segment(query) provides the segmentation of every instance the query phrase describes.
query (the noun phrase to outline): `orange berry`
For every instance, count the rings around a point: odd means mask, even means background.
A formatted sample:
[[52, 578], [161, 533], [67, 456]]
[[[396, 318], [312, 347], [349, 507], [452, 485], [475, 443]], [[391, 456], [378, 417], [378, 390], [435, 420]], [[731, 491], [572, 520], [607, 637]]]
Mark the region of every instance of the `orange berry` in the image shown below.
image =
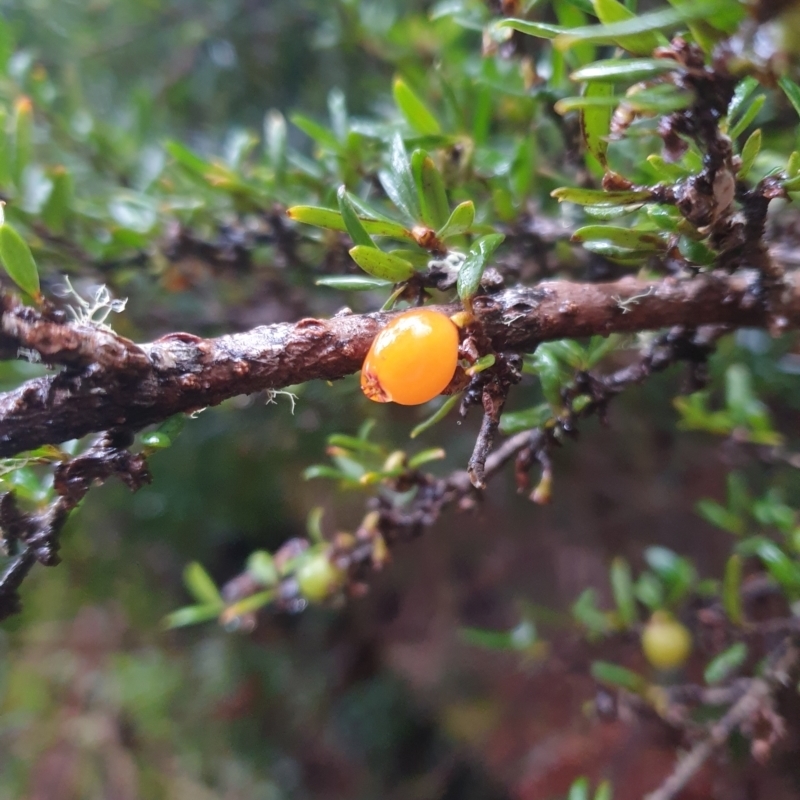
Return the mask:
[[429, 309], [421, 308], [408, 311], [395, 317], [375, 338], [362, 368], [361, 387], [368, 398], [377, 402], [395, 402], [402, 405], [415, 405], [425, 403], [440, 394], [452, 380], [457, 366], [459, 339], [458, 328], [448, 316]]

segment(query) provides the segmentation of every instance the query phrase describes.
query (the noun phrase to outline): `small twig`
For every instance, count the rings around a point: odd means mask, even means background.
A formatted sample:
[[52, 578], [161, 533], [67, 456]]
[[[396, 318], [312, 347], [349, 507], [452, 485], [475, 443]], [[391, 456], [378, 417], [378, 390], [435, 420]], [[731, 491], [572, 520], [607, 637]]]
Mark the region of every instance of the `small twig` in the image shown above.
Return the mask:
[[766, 670], [762, 677], [753, 679], [747, 691], [710, 729], [708, 736], [700, 742], [683, 758], [679, 761], [674, 771], [662, 784], [658, 789], [646, 796], [645, 800], [672, 800], [689, 782], [713, 753], [727, 742], [731, 735], [756, 714], [765, 704], [775, 691], [788, 685], [800, 662], [800, 650], [795, 642], [790, 641], [782, 644], [773, 660], [774, 665]]

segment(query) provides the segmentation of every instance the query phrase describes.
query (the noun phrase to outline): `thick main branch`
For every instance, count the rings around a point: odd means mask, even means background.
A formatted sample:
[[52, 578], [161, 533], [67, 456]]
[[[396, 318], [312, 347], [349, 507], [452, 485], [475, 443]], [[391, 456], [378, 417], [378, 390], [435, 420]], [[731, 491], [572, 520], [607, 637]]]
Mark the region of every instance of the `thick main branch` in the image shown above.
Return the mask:
[[[67, 365], [58, 375], [30, 381], [0, 397], [0, 458], [48, 443], [57, 443], [113, 428], [139, 429], [174, 415], [217, 404], [233, 396], [289, 386], [315, 379], [334, 380], [358, 371], [375, 335], [394, 313], [353, 314], [259, 327], [244, 333], [208, 339], [181, 333], [168, 335], [152, 343], [138, 346], [102, 331], [39, 319], [28, 309], [6, 307], [0, 320], [0, 342], [4, 356], [18, 348], [37, 350], [46, 362]], [[545, 282], [531, 288], [521, 287], [474, 299], [474, 310], [497, 351], [530, 351], [541, 341], [660, 329], [677, 325], [692, 327], [703, 325], [764, 326], [771, 324], [755, 276], [712, 274], [685, 280], [669, 279], [648, 283], [631, 278], [607, 284], [580, 284], [564, 281]], [[780, 312], [790, 327], [800, 327], [800, 288], [792, 282], [786, 288]], [[457, 307], [448, 305], [441, 310], [452, 314]]]

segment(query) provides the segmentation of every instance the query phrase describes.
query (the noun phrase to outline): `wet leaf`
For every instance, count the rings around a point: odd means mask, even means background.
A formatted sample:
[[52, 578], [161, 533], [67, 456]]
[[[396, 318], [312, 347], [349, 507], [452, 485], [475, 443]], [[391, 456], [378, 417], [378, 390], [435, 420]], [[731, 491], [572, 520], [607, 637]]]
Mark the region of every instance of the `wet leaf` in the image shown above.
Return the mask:
[[391, 281], [395, 283], [413, 277], [414, 269], [411, 263], [407, 261], [375, 248], [362, 245], [358, 245], [348, 251], [353, 259], [365, 272], [374, 277]]
[[437, 232], [437, 237], [441, 239], [461, 235], [470, 231], [474, 223], [475, 211], [474, 205], [472, 201], [466, 201], [459, 204], [453, 211], [447, 221]]
[[411, 158], [412, 171], [417, 189], [421, 210], [422, 222], [430, 228], [436, 230], [444, 226], [450, 216], [450, 209], [443, 180], [431, 157], [423, 150], [415, 150]]
[[[594, 11], [601, 23], [608, 26], [614, 23], [635, 20], [638, 16], [617, 0], [593, 0]], [[659, 45], [659, 38], [653, 33], [648, 31], [615, 38], [616, 44], [630, 52], [641, 55], [648, 55]]]
[[340, 212], [347, 231], [355, 245], [361, 245], [376, 248], [375, 244], [358, 217], [346, 191], [346, 187], [343, 185], [338, 188], [337, 196]]
[[558, 35], [565, 33], [568, 29], [560, 26], [530, 21], [522, 19], [512, 18], [506, 18], [495, 23], [493, 28], [498, 30], [507, 29], [515, 30], [527, 35], [533, 36], [539, 38], [552, 39]]
[[410, 220], [416, 222], [420, 221], [421, 216], [415, 184], [408, 156], [401, 135], [397, 134], [391, 140], [389, 170], [380, 170], [378, 177], [386, 193], [398, 209]]
[[[608, 147], [607, 137], [610, 131], [610, 125], [614, 106], [610, 104], [594, 107], [590, 106], [581, 109], [581, 124], [583, 136], [588, 150], [604, 168], [607, 164], [606, 154]], [[613, 85], [609, 83], [593, 82], [586, 87], [584, 94], [585, 99], [603, 98], [615, 102]]]
[[511, 412], [505, 412], [502, 416], [500, 422], [500, 431], [508, 435], [540, 427], [547, 423], [553, 417], [553, 412], [549, 403], [543, 403], [536, 406], [523, 410]]
[[597, 61], [582, 67], [571, 74], [570, 79], [577, 82], [590, 81], [600, 81], [606, 83], [635, 83], [655, 77], [676, 70], [677, 66], [675, 62], [669, 59], [643, 59], [613, 59]]
[[577, 229], [572, 236], [572, 241], [578, 242], [599, 241], [606, 241], [616, 245], [634, 250], [651, 250], [656, 251], [665, 249], [667, 244], [664, 238], [656, 232], [604, 225], [590, 225]]
[[569, 202], [579, 205], [593, 205], [597, 206], [624, 205], [646, 201], [652, 197], [652, 193], [647, 190], [630, 190], [608, 191], [568, 187], [562, 187], [551, 192], [551, 196], [562, 202]]
[[347, 276], [329, 276], [318, 278], [315, 282], [316, 285], [332, 288], [345, 291], [364, 291], [387, 288], [393, 285], [392, 281], [367, 276], [355, 275], [349, 275]]
[[[289, 218], [295, 221], [337, 231], [347, 232], [347, 228], [341, 213], [335, 210], [311, 206], [295, 206], [287, 209], [286, 213]], [[381, 219], [370, 219], [364, 216], [358, 216], [359, 221], [364, 230], [369, 234], [376, 236], [383, 236], [397, 240], [408, 240], [413, 241], [413, 234], [401, 224]], [[351, 202], [353, 198], [348, 195]]]
[[481, 237], [473, 243], [468, 252], [465, 260], [458, 273], [457, 286], [458, 295], [463, 302], [468, 302], [477, 292], [480, 286], [480, 281], [484, 271], [492, 255], [505, 238], [504, 234], [489, 234]]
[[738, 138], [754, 120], [762, 108], [766, 100], [766, 95], [759, 95], [754, 100], [738, 122], [731, 127], [728, 133], [729, 137], [733, 140]]

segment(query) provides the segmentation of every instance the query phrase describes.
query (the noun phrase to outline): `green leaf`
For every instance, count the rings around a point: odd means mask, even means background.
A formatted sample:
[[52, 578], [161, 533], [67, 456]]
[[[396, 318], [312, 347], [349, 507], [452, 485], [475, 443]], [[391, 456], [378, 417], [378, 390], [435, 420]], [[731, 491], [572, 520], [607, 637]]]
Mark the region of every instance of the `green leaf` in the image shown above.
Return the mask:
[[285, 118], [279, 110], [272, 109], [267, 112], [264, 121], [264, 146], [267, 158], [275, 176], [276, 182], [281, 183], [285, 174], [286, 156], [287, 127]]
[[597, 61], [582, 67], [571, 74], [571, 80], [578, 82], [597, 81], [608, 83], [635, 83], [653, 78], [666, 73], [674, 71], [678, 68], [677, 63], [670, 59], [643, 59], [613, 59]]
[[194, 175], [204, 179], [208, 171], [212, 168], [212, 164], [198, 156], [182, 144], [176, 141], [167, 141], [164, 145], [165, 150], [179, 165]]
[[461, 394], [456, 394], [446, 399], [438, 409], [429, 417], [414, 428], [410, 434], [410, 438], [414, 439], [446, 417], [449, 413], [461, 400]]
[[800, 115], [800, 86], [788, 77], [787, 76], [783, 76], [778, 79], [778, 84], [784, 92], [794, 108], [796, 112]]
[[410, 126], [423, 135], [435, 135], [440, 133], [441, 128], [436, 118], [422, 101], [401, 78], [397, 77], [393, 85], [393, 93], [396, 104]]
[[765, 103], [766, 99], [766, 95], [759, 95], [754, 100], [750, 106], [737, 123], [731, 127], [728, 133], [729, 137], [733, 140], [737, 139], [752, 122], [756, 117]]
[[20, 289], [32, 297], [37, 299], [41, 296], [38, 270], [29, 246], [18, 232], [8, 223], [3, 220], [2, 205], [0, 205], [0, 259], [7, 273]]
[[254, 552], [247, 558], [247, 571], [261, 586], [270, 587], [277, 585], [279, 579], [279, 575], [272, 556], [268, 551], [259, 550]]
[[589, 791], [589, 780], [585, 777], [580, 777], [573, 782], [569, 790], [567, 800], [590, 800]]
[[702, 499], [696, 503], [696, 509], [701, 516], [707, 521], [713, 525], [729, 532], [735, 535], [741, 535], [744, 531], [744, 521], [737, 515], [733, 513], [728, 509], [712, 500], [708, 499]]
[[612, 788], [611, 783], [607, 780], [600, 783], [595, 792], [594, 800], [612, 800]]
[[156, 431], [141, 435], [141, 442], [143, 446], [156, 450], [168, 448], [171, 444], [170, 438]]
[[333, 132], [302, 114], [293, 114], [290, 118], [291, 122], [320, 146], [323, 150], [327, 150], [335, 153], [341, 150], [342, 145]]
[[329, 436], [327, 441], [329, 445], [346, 449], [351, 450], [357, 453], [368, 453], [379, 456], [384, 456], [384, 449], [379, 445], [363, 437], [356, 437], [343, 434], [333, 434]]
[[409, 469], [417, 469], [425, 464], [435, 460], [440, 460], [446, 457], [446, 451], [440, 447], [435, 448], [431, 448], [421, 451], [410, 458], [408, 462]]
[[352, 204], [349, 199], [347, 194], [346, 187], [343, 185], [338, 188], [337, 196], [340, 212], [347, 231], [355, 245], [359, 245], [376, 248], [377, 247], [359, 219]]
[[549, 403], [542, 403], [542, 404], [526, 409], [520, 411], [510, 412], [506, 412], [502, 415], [499, 427], [501, 432], [508, 435], [540, 427], [547, 423], [548, 420], [552, 418], [553, 414], [551, 407]]
[[431, 157], [423, 150], [418, 149], [413, 152], [411, 159], [412, 170], [421, 208], [421, 214], [423, 223], [434, 230], [441, 228], [447, 221], [450, 214], [449, 205], [443, 180]]
[[247, 597], [230, 606], [225, 609], [223, 619], [227, 625], [235, 624], [236, 619], [245, 615], [253, 613], [259, 610], [272, 602], [275, 598], [275, 591], [271, 589], [266, 591], [254, 594]]
[[[593, 0], [594, 11], [601, 23], [608, 26], [620, 22], [636, 19], [636, 15], [624, 5], [616, 0]], [[641, 55], [648, 55], [659, 45], [659, 39], [654, 33], [646, 32], [619, 37], [615, 40], [617, 45], [631, 52]]]
[[72, 212], [74, 200], [73, 183], [71, 174], [63, 167], [55, 167], [50, 172], [52, 183], [52, 190], [41, 212], [42, 219], [52, 233], [59, 234], [64, 233], [69, 218]]
[[[613, 109], [613, 105], [590, 106], [581, 109], [581, 125], [583, 137], [588, 151], [595, 157], [604, 168], [607, 166], [607, 159], [608, 139]], [[584, 98], [589, 99], [603, 98], [615, 101], [613, 84], [598, 82], [594, 82], [587, 85], [584, 94]]]
[[551, 192], [551, 196], [562, 202], [569, 202], [579, 205], [607, 206], [611, 205], [618, 206], [647, 201], [652, 197], [652, 192], [648, 190], [626, 190], [608, 191], [567, 187], [562, 187]]
[[165, 629], [170, 629], [197, 624], [209, 621], [218, 617], [221, 609], [218, 605], [197, 605], [181, 608], [169, 614], [163, 619], [162, 624]]
[[697, 575], [695, 568], [689, 560], [679, 556], [669, 549], [662, 547], [651, 547], [646, 549], [644, 555], [646, 562], [663, 583], [667, 590], [666, 599], [667, 604], [674, 604], [681, 600], [696, 581]]
[[31, 162], [33, 154], [33, 130], [34, 126], [33, 109], [31, 101], [28, 97], [22, 96], [15, 102], [14, 137], [15, 144], [13, 173], [15, 185], [19, 188], [22, 184], [23, 174], [26, 168]]
[[387, 288], [393, 285], [392, 281], [360, 275], [350, 275], [346, 276], [328, 276], [316, 279], [315, 284], [319, 286], [324, 286], [344, 291], [364, 291]]
[[191, 562], [184, 570], [183, 576], [186, 587], [190, 594], [202, 605], [209, 606], [216, 604], [219, 610], [224, 606], [224, 601], [215, 583], [199, 562]]
[[612, 562], [610, 572], [610, 580], [620, 619], [626, 628], [631, 628], [636, 622], [638, 617], [633, 589], [633, 584], [630, 567], [627, 561], [621, 557], [617, 557]]
[[742, 148], [742, 164], [736, 176], [742, 182], [748, 175], [758, 154], [761, 149], [761, 128], [757, 128], [748, 137]]
[[712, 685], [721, 683], [726, 680], [746, 661], [748, 654], [748, 649], [745, 643], [741, 642], [737, 642], [715, 657], [706, 667], [704, 673], [704, 679], [707, 684]]
[[591, 42], [601, 44], [612, 44], [625, 40], [623, 37], [635, 37], [634, 42], [639, 43], [643, 34], [671, 31], [686, 22], [716, 16], [724, 24], [744, 18], [744, 8], [738, 3], [733, 3], [729, 0], [708, 0], [678, 7], [640, 14], [630, 19], [606, 25], [595, 25], [572, 29], [555, 37], [554, 44], [559, 49], [564, 50], [580, 42]]
[[664, 604], [664, 588], [661, 582], [650, 571], [645, 571], [639, 576], [634, 589], [637, 599], [651, 610], [656, 610], [662, 608]]
[[582, 625], [591, 633], [597, 635], [601, 635], [607, 633], [611, 628], [607, 615], [598, 608], [597, 603], [597, 593], [591, 586], [583, 591], [575, 602], [572, 607], [572, 614], [576, 621]]
[[524, 651], [531, 647], [537, 640], [537, 630], [532, 620], [524, 619], [519, 624], [509, 631], [494, 631], [475, 628], [462, 628], [458, 631], [462, 639], [470, 644], [488, 649], [501, 650], [511, 650]]
[[443, 239], [464, 234], [470, 231], [474, 223], [475, 212], [475, 208], [472, 201], [466, 201], [459, 204], [453, 211], [447, 221], [437, 232], [437, 237]]
[[567, 32], [567, 28], [555, 25], [529, 21], [528, 20], [513, 18], [507, 18], [494, 23], [492, 30], [512, 29], [537, 38], [552, 39], [558, 35]]
[[489, 234], [481, 237], [473, 243], [468, 252], [464, 262], [459, 270], [457, 282], [458, 295], [463, 302], [469, 302], [476, 294], [480, 286], [480, 281], [489, 260], [497, 248], [506, 237], [502, 234]]
[[409, 159], [401, 135], [396, 133], [391, 142], [389, 156], [389, 170], [381, 170], [378, 175], [381, 184], [388, 196], [399, 210], [410, 220], [419, 221], [421, 216], [417, 194]]
[[659, 251], [665, 249], [667, 243], [661, 235], [653, 232], [607, 225], [591, 225], [582, 227], [575, 231], [571, 238], [574, 242], [601, 241], [607, 241], [613, 244], [635, 250], [648, 250]]
[[791, 559], [773, 542], [765, 537], [752, 537], [740, 543], [736, 550], [742, 555], [749, 556], [757, 556], [762, 562], [774, 579], [783, 587], [789, 591], [792, 596], [796, 596], [797, 592], [800, 587], [800, 565]]
[[362, 245], [357, 245], [348, 251], [353, 259], [365, 272], [374, 277], [385, 279], [395, 283], [408, 279], [414, 275], [414, 269], [410, 262], [375, 248]]
[[[295, 221], [332, 230], [347, 232], [347, 228], [341, 213], [331, 209], [309, 206], [294, 206], [287, 209], [286, 213], [289, 218]], [[370, 219], [360, 215], [358, 218], [361, 225], [368, 234], [400, 240], [414, 240], [411, 231], [398, 223], [383, 220]], [[348, 199], [352, 202], [352, 198], [349, 194]]]
[[648, 688], [647, 681], [639, 674], [616, 664], [602, 661], [594, 661], [591, 665], [590, 671], [593, 678], [597, 681], [604, 684], [623, 688], [637, 694], [643, 694]]
[[732, 554], [727, 561], [723, 578], [722, 599], [724, 609], [730, 621], [735, 625], [741, 625], [744, 619], [742, 606], [741, 589], [743, 566], [742, 557], [737, 554]]
[[732, 120], [739, 112], [743, 107], [745, 102], [759, 85], [758, 80], [751, 76], [747, 76], [738, 83], [728, 107], [727, 111], [728, 121]]

